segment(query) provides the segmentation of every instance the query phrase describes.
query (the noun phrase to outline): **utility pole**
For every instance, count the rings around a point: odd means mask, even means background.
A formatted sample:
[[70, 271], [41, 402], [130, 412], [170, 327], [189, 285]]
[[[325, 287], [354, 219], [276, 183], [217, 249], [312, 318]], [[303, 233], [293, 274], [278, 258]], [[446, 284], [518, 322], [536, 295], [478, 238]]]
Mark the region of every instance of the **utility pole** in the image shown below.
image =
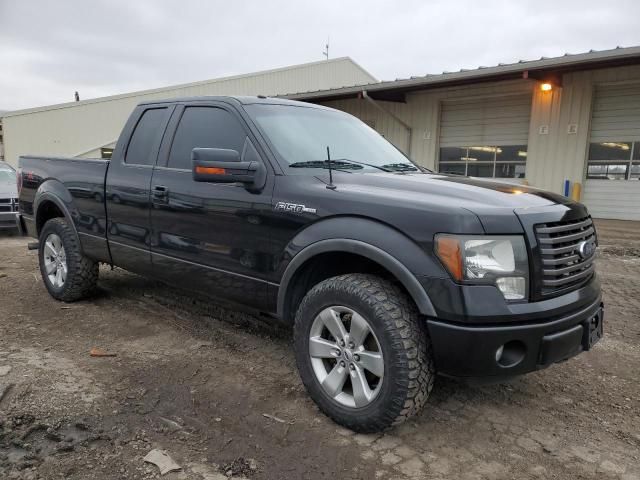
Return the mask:
[[328, 36], [327, 42], [325, 46], [325, 50], [322, 52], [323, 54], [326, 58], [326, 60], [329, 60], [329, 38]]

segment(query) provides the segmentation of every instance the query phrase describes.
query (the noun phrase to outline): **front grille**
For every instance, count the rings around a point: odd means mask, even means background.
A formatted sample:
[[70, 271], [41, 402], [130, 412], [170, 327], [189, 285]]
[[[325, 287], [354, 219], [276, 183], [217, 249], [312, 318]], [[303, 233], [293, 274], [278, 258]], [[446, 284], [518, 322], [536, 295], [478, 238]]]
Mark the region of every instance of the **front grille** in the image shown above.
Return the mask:
[[539, 245], [542, 264], [542, 271], [541, 294], [546, 295], [578, 286], [586, 281], [593, 275], [595, 254], [583, 259], [579, 252], [579, 248], [582, 242], [589, 239], [596, 240], [594, 227], [590, 216], [575, 220], [536, 225], [535, 229], [537, 240]]
[[18, 199], [16, 198], [0, 198], [0, 212], [17, 212], [18, 210]]

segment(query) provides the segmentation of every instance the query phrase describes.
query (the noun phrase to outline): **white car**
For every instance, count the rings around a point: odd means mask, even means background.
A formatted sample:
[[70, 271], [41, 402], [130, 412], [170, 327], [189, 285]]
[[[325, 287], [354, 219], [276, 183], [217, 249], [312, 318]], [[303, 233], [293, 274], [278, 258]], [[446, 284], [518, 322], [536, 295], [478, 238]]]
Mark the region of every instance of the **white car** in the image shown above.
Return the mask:
[[8, 229], [21, 231], [18, 213], [18, 194], [16, 177], [17, 175], [15, 169], [5, 162], [0, 161], [0, 230], [4, 230]]

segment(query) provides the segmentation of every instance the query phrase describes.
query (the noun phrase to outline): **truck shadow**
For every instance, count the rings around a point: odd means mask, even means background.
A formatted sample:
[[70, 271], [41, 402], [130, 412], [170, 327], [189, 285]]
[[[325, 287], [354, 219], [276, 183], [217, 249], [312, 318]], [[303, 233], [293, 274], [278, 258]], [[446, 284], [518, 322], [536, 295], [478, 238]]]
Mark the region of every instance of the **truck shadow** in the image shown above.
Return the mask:
[[206, 296], [171, 286], [160, 281], [143, 277], [117, 268], [112, 269], [107, 266], [102, 266], [100, 270], [100, 279], [98, 283], [98, 288], [92, 299], [96, 301], [118, 297], [124, 297], [157, 306], [174, 315], [176, 321], [185, 323], [184, 327], [192, 331], [194, 326], [198, 330], [206, 329], [206, 318], [212, 318], [244, 329], [249, 333], [280, 340], [289, 340], [292, 335], [292, 328], [271, 317], [257, 314], [249, 309], [245, 309], [240, 305], [228, 304], [218, 300], [214, 301]]
[[[165, 312], [164, 320], [170, 321], [172, 326], [187, 331], [196, 338], [205, 340], [216, 335], [216, 320], [235, 327], [245, 333], [273, 342], [294, 363], [295, 359], [292, 347], [292, 328], [272, 318], [257, 315], [249, 311], [243, 311], [241, 307], [223, 304], [201, 295], [176, 288], [155, 280], [150, 279], [116, 268], [112, 270], [108, 267], [102, 266], [100, 274], [99, 288], [92, 300], [97, 301], [111, 301], [115, 298], [126, 298]], [[428, 402], [432, 406], [451, 408], [468, 401], [493, 403], [497, 399], [506, 399], [527, 379], [522, 377], [497, 383], [477, 383], [439, 376]], [[429, 421], [423, 413], [418, 419]]]

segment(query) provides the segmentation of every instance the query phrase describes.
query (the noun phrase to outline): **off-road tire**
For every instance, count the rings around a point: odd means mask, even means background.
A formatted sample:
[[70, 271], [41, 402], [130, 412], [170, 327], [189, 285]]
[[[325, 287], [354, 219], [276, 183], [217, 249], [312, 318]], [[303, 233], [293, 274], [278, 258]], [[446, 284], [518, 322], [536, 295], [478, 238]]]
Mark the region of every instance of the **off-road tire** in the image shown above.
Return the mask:
[[[62, 218], [55, 218], [47, 221], [41, 230], [38, 253], [40, 269], [43, 281], [50, 295], [55, 299], [66, 302], [73, 302], [90, 296], [96, 289], [99, 271], [98, 263], [88, 258], [82, 254], [78, 239], [71, 226]], [[45, 240], [53, 232], [60, 237], [66, 254], [67, 276], [63, 285], [59, 288], [51, 284], [45, 270], [44, 263], [44, 246]]]
[[[300, 377], [311, 397], [322, 411], [337, 423], [357, 432], [378, 432], [402, 423], [419, 412], [424, 405], [433, 386], [435, 374], [431, 345], [424, 320], [420, 318], [416, 306], [400, 287], [378, 276], [367, 274], [346, 274], [327, 279], [313, 287], [304, 298], [296, 313], [294, 332], [295, 353]], [[340, 404], [326, 394], [313, 371], [309, 351], [309, 333], [315, 317], [324, 309], [336, 305], [342, 305], [354, 310], [367, 319], [382, 348], [385, 372], [381, 389], [371, 403], [361, 408], [352, 408]]]

